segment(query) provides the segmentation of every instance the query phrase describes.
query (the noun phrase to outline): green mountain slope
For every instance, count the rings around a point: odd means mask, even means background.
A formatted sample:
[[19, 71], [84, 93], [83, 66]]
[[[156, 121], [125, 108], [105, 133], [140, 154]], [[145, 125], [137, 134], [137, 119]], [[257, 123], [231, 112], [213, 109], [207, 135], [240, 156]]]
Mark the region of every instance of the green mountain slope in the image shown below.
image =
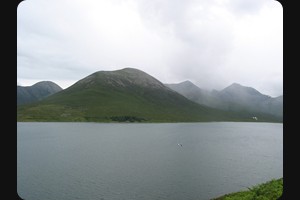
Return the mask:
[[203, 106], [191, 101], [167, 87], [159, 81], [146, 73], [136, 69], [130, 68], [114, 71], [101, 71], [94, 73], [79, 81], [70, 87], [50, 96], [42, 101], [33, 104], [18, 106], [17, 117], [17, 121], [90, 121], [97, 122], [120, 121], [134, 121], [157, 122], [184, 122], [207, 121], [243, 121], [254, 120], [249, 116], [244, 116]]

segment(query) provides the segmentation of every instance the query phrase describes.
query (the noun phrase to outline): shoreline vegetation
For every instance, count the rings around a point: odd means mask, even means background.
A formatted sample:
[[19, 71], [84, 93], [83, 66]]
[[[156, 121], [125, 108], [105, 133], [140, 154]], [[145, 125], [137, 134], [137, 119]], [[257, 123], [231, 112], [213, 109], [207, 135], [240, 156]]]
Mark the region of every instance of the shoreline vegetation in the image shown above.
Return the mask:
[[276, 200], [280, 198], [283, 192], [283, 178], [278, 178], [280, 179], [273, 179], [267, 182], [253, 186], [246, 191], [243, 191], [226, 194], [222, 196], [216, 198], [210, 199], [213, 200], [241, 200], [239, 199], [248, 200]]

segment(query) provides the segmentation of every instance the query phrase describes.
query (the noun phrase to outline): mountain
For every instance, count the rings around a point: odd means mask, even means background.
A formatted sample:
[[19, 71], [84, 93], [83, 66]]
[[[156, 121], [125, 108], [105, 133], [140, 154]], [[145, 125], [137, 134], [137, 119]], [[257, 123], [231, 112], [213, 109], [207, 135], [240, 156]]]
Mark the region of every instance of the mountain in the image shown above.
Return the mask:
[[254, 113], [264, 113], [273, 115], [277, 117], [282, 120], [283, 116], [283, 96], [278, 96], [280, 97], [273, 98], [267, 95], [261, 93], [255, 89], [250, 87], [243, 86], [234, 82], [233, 84], [227, 87], [219, 92], [215, 93], [216, 98], [223, 103], [218, 103], [220, 104], [213, 107], [227, 110], [236, 111], [246, 111]]
[[253, 110], [259, 111], [258, 106], [259, 108], [259, 104], [268, 100], [272, 97], [265, 95], [264, 95], [259, 92], [253, 88], [249, 87], [246, 87], [236, 83], [233, 83], [233, 84], [229, 86], [222, 90], [218, 93], [216, 95], [222, 102], [226, 102], [222, 105], [220, 106], [216, 106], [223, 109], [232, 110], [240, 110], [244, 109]]
[[[251, 116], [241, 115], [203, 106], [189, 100], [183, 96], [167, 87], [159, 81], [145, 72], [132, 68], [125, 68], [125, 69], [113, 71], [98, 71], [80, 80], [68, 88], [50, 96], [40, 101], [30, 105], [24, 105], [18, 106], [17, 113], [17, 121], [91, 121], [98, 122], [121, 121], [135, 121], [158, 122], [185, 122], [208, 121], [249, 121], [253, 120]], [[268, 118], [262, 120], [274, 120]]]
[[165, 86], [166, 86], [182, 95], [191, 100], [195, 102], [203, 105], [210, 106], [215, 99], [212, 97], [211, 92], [200, 88], [194, 84], [190, 81], [186, 81], [176, 84], [165, 84]]
[[56, 93], [62, 90], [62, 88], [55, 83], [50, 81], [42, 81], [30, 86], [17, 86], [17, 105], [25, 104], [35, 102], [43, 99], [48, 96]]
[[281, 118], [283, 117], [283, 95], [273, 98], [271, 98], [268, 100], [262, 103], [259, 108], [263, 111], [270, 114], [277, 116]]
[[234, 83], [220, 91], [214, 90], [210, 92], [205, 90], [201, 89], [189, 81], [186, 81], [181, 83], [175, 84], [165, 84], [170, 88], [186, 97], [187, 98], [197, 103], [214, 108], [221, 109], [226, 111], [230, 111], [248, 113], [254, 115], [271, 115], [280, 120], [282, 120], [283, 112], [283, 100], [282, 96], [275, 98], [262, 94], [258, 91], [253, 88], [249, 87], [243, 86], [237, 83]]

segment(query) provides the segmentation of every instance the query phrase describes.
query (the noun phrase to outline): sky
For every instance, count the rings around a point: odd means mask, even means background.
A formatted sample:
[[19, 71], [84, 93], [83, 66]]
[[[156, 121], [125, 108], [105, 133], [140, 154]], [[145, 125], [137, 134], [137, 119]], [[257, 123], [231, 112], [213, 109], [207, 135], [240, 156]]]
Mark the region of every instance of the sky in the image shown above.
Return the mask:
[[25, 0], [18, 5], [17, 12], [17, 85], [28, 86], [40, 81], [53, 81], [64, 89], [70, 86], [79, 80], [97, 71], [109, 71], [130, 67], [139, 69], [151, 75], [163, 83], [177, 83], [188, 80], [203, 89], [212, 90], [221, 90], [233, 83], [237, 83], [257, 89], [261, 93], [275, 97], [283, 94], [283, 8], [280, 3], [274, 0], [145, 0]]

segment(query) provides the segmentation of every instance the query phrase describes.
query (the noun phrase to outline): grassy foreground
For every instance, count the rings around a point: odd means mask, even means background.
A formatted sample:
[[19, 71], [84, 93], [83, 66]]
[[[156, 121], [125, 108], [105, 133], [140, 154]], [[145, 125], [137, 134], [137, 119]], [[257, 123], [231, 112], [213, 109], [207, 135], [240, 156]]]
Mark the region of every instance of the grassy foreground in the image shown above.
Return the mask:
[[251, 188], [247, 188], [250, 190], [246, 191], [244, 191], [228, 194], [211, 200], [241, 200], [239, 199], [246, 200], [276, 200], [280, 197], [281, 197], [283, 190], [283, 178], [279, 178], [281, 179], [274, 179], [265, 183], [257, 185]]

